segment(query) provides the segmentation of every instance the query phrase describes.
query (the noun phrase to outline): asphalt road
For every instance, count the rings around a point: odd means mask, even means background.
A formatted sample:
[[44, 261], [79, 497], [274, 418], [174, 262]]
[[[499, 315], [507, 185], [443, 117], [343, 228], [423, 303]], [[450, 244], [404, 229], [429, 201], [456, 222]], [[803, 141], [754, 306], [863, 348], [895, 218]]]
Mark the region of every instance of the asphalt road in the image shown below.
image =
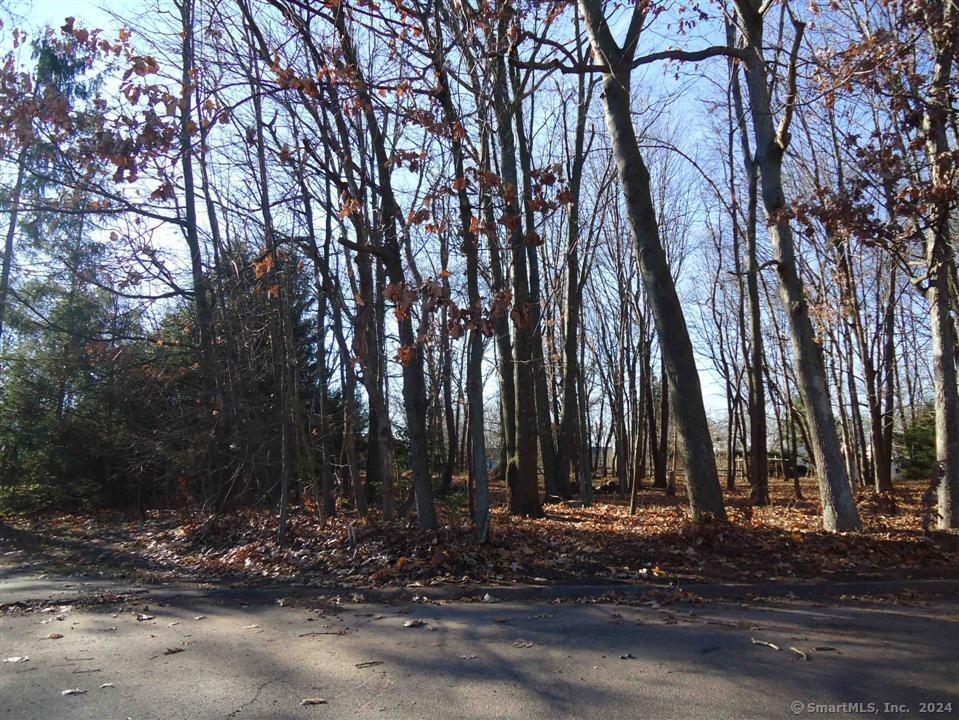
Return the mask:
[[[352, 718], [702, 718], [857, 717], [862, 716], [959, 717], [959, 602], [954, 595], [903, 602], [853, 600], [667, 603], [639, 594], [630, 605], [574, 602], [529, 601], [456, 602], [334, 602], [301, 596], [282, 604], [256, 596], [206, 594], [209, 588], [159, 592], [97, 580], [40, 577], [7, 569], [2, 580], [0, 603], [33, 600], [0, 616], [0, 656], [30, 659], [0, 664], [0, 718], [9, 719]], [[128, 602], [85, 606], [77, 600], [104, 592], [128, 592]], [[323, 704], [301, 705], [304, 699], [326, 700]]]

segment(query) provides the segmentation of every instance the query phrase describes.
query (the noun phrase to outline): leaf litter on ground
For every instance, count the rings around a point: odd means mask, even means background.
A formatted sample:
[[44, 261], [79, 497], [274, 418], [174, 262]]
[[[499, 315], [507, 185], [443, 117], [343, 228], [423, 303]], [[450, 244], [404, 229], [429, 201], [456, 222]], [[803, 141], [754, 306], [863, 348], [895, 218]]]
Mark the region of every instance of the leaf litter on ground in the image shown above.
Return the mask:
[[746, 487], [726, 493], [729, 523], [692, 524], [682, 491], [672, 498], [650, 487], [639, 490], [640, 511], [630, 516], [627, 498], [598, 494], [592, 507], [581, 507], [576, 501], [547, 505], [545, 518], [511, 518], [504, 507], [505, 488], [495, 483], [489, 542], [477, 547], [466, 511], [439, 501], [440, 529], [425, 534], [405, 519], [387, 523], [375, 515], [363, 520], [346, 511], [321, 523], [309, 507], [291, 509], [286, 546], [276, 546], [276, 514], [263, 509], [241, 509], [215, 515], [203, 512], [149, 511], [145, 521], [104, 511], [86, 516], [63, 514], [9, 518], [14, 528], [43, 530], [51, 556], [64, 560], [83, 555], [79, 545], [57, 544], [59, 535], [81, 540], [84, 547], [121, 551], [137, 559], [139, 575], [156, 581], [187, 577], [202, 579], [238, 576], [251, 583], [293, 579], [305, 583], [415, 587], [437, 584], [542, 583], [591, 578], [616, 581], [675, 580], [709, 582], [791, 580], [822, 580], [955, 576], [959, 567], [959, 541], [945, 533], [925, 532], [921, 498], [927, 483], [900, 480], [894, 491], [878, 494], [869, 489], [856, 491], [864, 530], [854, 535], [824, 532], [814, 478], [802, 480], [804, 499], [795, 499], [790, 485], [775, 477], [770, 484], [772, 504], [764, 509], [751, 506]]

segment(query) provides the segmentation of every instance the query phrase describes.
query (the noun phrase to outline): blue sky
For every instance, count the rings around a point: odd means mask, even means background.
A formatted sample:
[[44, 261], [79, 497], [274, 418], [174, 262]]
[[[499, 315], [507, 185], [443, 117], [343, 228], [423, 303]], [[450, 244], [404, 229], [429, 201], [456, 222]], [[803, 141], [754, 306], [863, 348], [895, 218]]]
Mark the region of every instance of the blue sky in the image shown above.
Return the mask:
[[109, 25], [109, 16], [101, 8], [101, 4], [82, 0], [34, 0], [25, 2], [15, 2], [11, 4], [16, 13], [27, 17], [31, 23], [36, 25], [61, 23], [64, 18], [72, 16], [82, 19], [92, 20], [101, 25]]
[[[109, 33], [118, 31], [118, 24], [111, 16], [110, 9], [122, 14], [135, 15], [138, 8], [146, 8], [146, 4], [137, 0], [93, 2], [86, 0], [14, 0], [8, 5], [9, 14], [13, 16], [13, 25], [35, 32], [47, 25], [59, 27], [69, 15], [77, 18], [79, 24], [92, 28], [97, 27], [105, 29]], [[709, 362], [702, 357], [697, 358], [707, 411], [719, 417], [725, 412], [725, 399], [724, 390]], [[643, 73], [646, 82], [668, 82], [668, 75], [660, 68]], [[651, 32], [643, 36], [652, 49], [659, 49], [670, 44]], [[612, 17], [615, 29], [621, 31], [622, 20], [628, 13], [621, 13]], [[691, 46], [708, 45], [707, 39], [694, 37], [688, 41]], [[702, 128], [701, 124], [697, 122], [691, 127]], [[664, 23], [657, 23], [654, 27], [659, 28]]]

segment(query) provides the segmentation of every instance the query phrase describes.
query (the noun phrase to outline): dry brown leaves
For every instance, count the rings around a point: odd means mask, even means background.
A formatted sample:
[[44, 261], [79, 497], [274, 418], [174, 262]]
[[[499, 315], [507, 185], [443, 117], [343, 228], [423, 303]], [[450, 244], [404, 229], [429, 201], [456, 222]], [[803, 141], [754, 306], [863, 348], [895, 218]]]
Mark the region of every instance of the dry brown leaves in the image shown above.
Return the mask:
[[343, 585], [417, 585], [480, 582], [494, 584], [619, 580], [757, 581], [952, 576], [959, 567], [959, 538], [951, 534], [922, 532], [919, 498], [926, 487], [903, 482], [890, 497], [862, 491], [859, 498], [864, 531], [834, 535], [821, 531], [815, 484], [811, 480], [802, 487], [807, 500], [793, 500], [791, 488], [774, 482], [770, 508], [749, 507], [745, 494], [727, 493], [729, 522], [695, 526], [689, 522], [684, 496], [665, 498], [661, 491], [642, 490], [637, 515], [630, 517], [626, 501], [607, 495], [587, 509], [571, 503], [548, 506], [545, 519], [510, 518], [500, 501], [493, 513], [489, 543], [477, 547], [462, 510], [439, 505], [444, 527], [434, 532], [420, 531], [412, 520], [389, 523], [342, 514], [322, 524], [305, 510], [291, 513], [287, 547], [277, 547], [275, 514], [264, 510], [243, 510], [215, 517], [195, 515], [185, 520], [173, 513], [153, 513], [145, 523], [108, 515], [90, 517], [56, 516], [38, 520], [9, 517], [8, 522], [97, 541], [147, 563], [160, 576], [236, 576]]

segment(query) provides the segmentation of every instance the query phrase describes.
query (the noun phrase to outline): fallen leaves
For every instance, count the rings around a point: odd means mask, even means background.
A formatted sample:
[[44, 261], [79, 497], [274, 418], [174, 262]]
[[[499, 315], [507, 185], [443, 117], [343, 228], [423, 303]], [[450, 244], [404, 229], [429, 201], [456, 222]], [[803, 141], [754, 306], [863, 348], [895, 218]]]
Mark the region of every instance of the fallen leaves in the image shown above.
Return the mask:
[[63, 634], [55, 632], [54, 632], [47, 634], [46, 638], [49, 639], [56, 640], [61, 639], [65, 636]]
[[[945, 534], [922, 532], [920, 499], [925, 485], [901, 480], [894, 492], [896, 513], [886, 511], [890, 503], [871, 502], [868, 491], [858, 497], [865, 530], [854, 535], [824, 533], [813, 479], [803, 480], [805, 500], [795, 500], [790, 486], [774, 478], [771, 484], [772, 505], [763, 509], [748, 506], [748, 488], [726, 494], [729, 523], [692, 525], [683, 497], [665, 497], [661, 490], [643, 489], [639, 494], [640, 512], [630, 517], [627, 502], [612, 495], [598, 495], [592, 508], [564, 502], [547, 506], [544, 519], [509, 518], [502, 502], [504, 487], [494, 482], [490, 542], [478, 547], [463, 508], [438, 503], [442, 528], [427, 534], [405, 521], [385, 522], [376, 517], [360, 520], [346, 512], [320, 523], [310, 508], [291, 509], [286, 547], [276, 547], [276, 513], [257, 509], [242, 509], [214, 516], [198, 513], [186, 519], [174, 512], [151, 512], [146, 522], [120, 521], [112, 515], [45, 517], [43, 531], [53, 536], [82, 527], [82, 537], [166, 567], [166, 577], [242, 575], [251, 580], [289, 580], [349, 585], [427, 586], [437, 584], [510, 583], [549, 583], [595, 579], [629, 582], [662, 580], [754, 582], [758, 581], [864, 579], [893, 575], [911, 577], [954, 576], [959, 563], [959, 543]], [[38, 519], [14, 518], [11, 523], [28, 528]]]
[[314, 697], [316, 698], [305, 698], [300, 701], [300, 706], [310, 706], [328, 704], [328, 700], [324, 698]]

